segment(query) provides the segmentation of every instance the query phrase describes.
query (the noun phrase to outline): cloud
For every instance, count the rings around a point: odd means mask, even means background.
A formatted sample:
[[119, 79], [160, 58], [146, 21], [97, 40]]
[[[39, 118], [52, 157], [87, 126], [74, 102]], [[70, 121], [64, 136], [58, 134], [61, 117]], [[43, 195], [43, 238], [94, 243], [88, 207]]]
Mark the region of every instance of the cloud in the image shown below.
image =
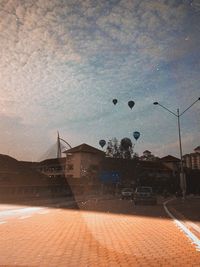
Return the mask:
[[128, 6], [127, 1], [122, 1], [112, 9], [112, 10], [108, 15], [102, 16], [97, 20], [97, 25], [111, 38], [116, 42], [119, 42], [121, 46], [131, 45], [132, 49], [136, 49], [139, 53], [144, 54], [152, 59], [153, 57], [160, 58], [167, 60], [165, 51], [167, 47], [174, 38], [176, 38], [173, 33], [176, 32], [184, 33], [184, 22], [188, 16], [188, 5], [183, 3], [170, 5], [171, 1], [140, 1], [140, 3], [137, 1], [128, 1], [132, 3], [131, 8], [127, 8]]
[[192, 0], [191, 3], [191, 5], [195, 12], [200, 12], [200, 4], [198, 0]]
[[[179, 144], [178, 139], [178, 134], [177, 137], [177, 141], [164, 144], [159, 146], [159, 147], [154, 145], [151, 147], [154, 147], [154, 153], [158, 155], [164, 156], [170, 154], [174, 155], [180, 158]], [[192, 132], [194, 133], [187, 134], [183, 136], [182, 137], [182, 141], [183, 155], [188, 153], [192, 153], [194, 148], [198, 146], [199, 144], [199, 133], [195, 132], [196, 133]], [[192, 148], [191, 146], [192, 143]]]
[[[19, 134], [26, 130], [30, 135], [29, 142], [35, 138], [42, 141], [44, 136], [48, 136], [48, 140], [45, 144], [52, 142], [51, 134], [59, 128], [71, 132], [74, 136], [84, 128], [82, 137], [78, 135], [77, 140], [82, 139], [86, 140], [88, 136], [87, 131], [94, 135], [93, 139], [98, 138], [98, 133], [101, 128], [101, 135], [108, 136], [112, 135], [110, 128], [111, 122], [121, 120], [121, 124], [115, 131], [120, 137], [125, 132], [130, 132], [133, 127], [141, 128], [144, 132], [151, 129], [151, 106], [154, 99], [162, 101], [173, 108], [181, 105], [186, 106], [188, 96], [188, 104], [198, 94], [199, 74], [198, 56], [195, 61], [191, 61], [191, 50], [197, 53], [199, 46], [198, 28], [199, 24], [199, 14], [187, 1], [141, 1], [137, 0], [131, 1], [122, 0], [118, 1], [66, 1], [58, 0], [22, 1], [0, 1], [0, 57], [0, 86], [1, 114], [17, 121], [16, 127], [20, 128]], [[130, 125], [131, 114], [127, 115], [127, 102], [130, 98], [136, 101], [134, 123]], [[119, 101], [118, 110], [113, 111], [112, 100], [115, 96]], [[153, 114], [153, 118], [163, 126], [163, 121]], [[147, 139], [156, 142], [156, 138], [146, 134]], [[11, 124], [3, 126], [12, 129]], [[192, 88], [193, 95], [189, 92], [188, 88]], [[192, 23], [187, 26], [187, 21]], [[191, 13], [193, 18], [189, 19]]]

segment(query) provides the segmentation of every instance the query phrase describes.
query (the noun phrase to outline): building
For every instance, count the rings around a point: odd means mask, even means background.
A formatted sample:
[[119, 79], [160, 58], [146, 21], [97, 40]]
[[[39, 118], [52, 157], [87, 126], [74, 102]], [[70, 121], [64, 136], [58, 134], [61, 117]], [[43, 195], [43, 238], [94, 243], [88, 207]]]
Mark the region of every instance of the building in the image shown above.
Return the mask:
[[44, 174], [53, 179], [57, 179], [58, 180], [60, 178], [65, 177], [65, 176], [66, 158], [55, 158], [51, 159], [47, 159], [42, 161], [37, 164], [36, 169], [40, 172]]
[[9, 156], [0, 154], [0, 201], [24, 201], [27, 199], [34, 199], [39, 197], [43, 197], [43, 198], [52, 196], [51, 191], [51, 187], [54, 186], [50, 178], [47, 176], [37, 171], [35, 168], [37, 165], [37, 163], [19, 161]]
[[133, 159], [113, 158], [105, 157], [102, 161], [100, 170], [99, 174], [100, 182], [103, 187], [105, 192], [116, 192], [116, 189], [121, 189], [125, 187], [130, 187], [134, 188], [139, 185], [148, 186], [152, 186], [156, 192], [161, 193], [166, 189], [170, 192], [174, 191], [177, 185], [177, 180], [173, 169], [166, 165], [160, 160], [142, 160], [137, 158]]
[[73, 178], [78, 179], [83, 178], [93, 173], [95, 174], [99, 169], [100, 163], [104, 156], [104, 152], [100, 150], [86, 144], [82, 144], [80, 145], [65, 151], [66, 157], [66, 163], [65, 176], [68, 178]]
[[142, 160], [138, 162], [137, 173], [137, 181], [136, 179], [137, 185], [150, 186], [152, 186], [154, 191], [158, 193], [162, 193], [166, 190], [171, 193], [175, 192], [175, 191], [177, 187], [177, 181], [176, 177], [172, 168], [159, 159], [155, 160], [155, 159], [151, 161], [147, 160]]
[[[157, 192], [161, 192], [166, 186], [169, 190], [174, 191], [169, 185], [173, 185], [176, 180], [176, 175], [179, 171], [180, 160], [174, 157], [169, 155], [161, 159], [154, 157], [150, 158], [147, 150], [148, 157], [144, 159], [137, 158], [131, 159], [116, 158], [106, 157], [104, 152], [87, 144], [80, 145], [65, 151], [66, 157], [60, 158], [47, 159], [40, 162], [27, 162], [23, 161], [19, 162], [17, 160], [4, 157], [2, 158], [8, 166], [3, 169], [2, 167], [0, 181], [6, 192], [16, 192], [22, 195], [27, 195], [37, 196], [41, 195], [52, 196], [68, 196], [82, 194], [87, 194], [103, 192], [115, 193], [119, 189], [129, 186], [134, 187], [138, 185], [146, 185], [153, 186]], [[15, 177], [14, 181], [11, 177]], [[3, 160], [1, 165], [3, 166]]]
[[166, 188], [170, 191], [173, 191], [176, 186], [177, 181], [176, 177], [179, 168], [180, 160], [172, 156], [168, 156], [161, 159], [154, 157], [151, 159], [146, 160], [136, 159], [126, 159], [105, 157], [105, 153], [100, 150], [86, 144], [82, 144], [78, 146], [65, 151], [66, 155], [66, 161], [65, 176], [72, 189], [75, 193], [79, 192], [80, 193], [89, 191], [102, 190], [105, 192], [116, 192], [116, 188], [120, 188], [129, 186], [134, 187], [138, 185], [146, 185], [153, 186], [155, 190], [161, 192]]
[[63, 158], [57, 158], [47, 159], [37, 163], [37, 164], [32, 165], [32, 169], [33, 167], [37, 172], [41, 173], [50, 179], [51, 183], [51, 187], [50, 188], [52, 195], [53, 196], [71, 196], [72, 194], [71, 189], [68, 183], [67, 182], [65, 175], [66, 163], [66, 159], [65, 157]]
[[160, 157], [160, 161], [166, 166], [170, 169], [172, 170], [173, 174], [173, 176], [179, 175], [178, 174], [180, 171], [180, 159], [177, 158], [173, 156], [169, 155], [161, 158]]
[[195, 169], [200, 170], [200, 146], [199, 146], [195, 148], [193, 153], [187, 154], [183, 156], [185, 167], [189, 168], [190, 169]]
[[66, 160], [65, 175], [66, 179], [73, 191], [73, 192], [80, 193], [88, 191], [96, 190], [99, 186], [98, 173], [99, 173], [102, 160], [105, 156], [104, 152], [91, 146], [87, 144], [82, 144], [80, 145], [65, 151], [66, 156]]

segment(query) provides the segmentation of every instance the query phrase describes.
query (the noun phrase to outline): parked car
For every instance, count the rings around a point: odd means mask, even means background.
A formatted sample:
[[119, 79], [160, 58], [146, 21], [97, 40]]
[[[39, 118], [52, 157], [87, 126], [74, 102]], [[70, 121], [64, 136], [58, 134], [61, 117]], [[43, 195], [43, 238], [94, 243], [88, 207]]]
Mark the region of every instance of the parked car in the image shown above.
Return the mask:
[[145, 203], [155, 205], [157, 204], [157, 199], [155, 195], [153, 193], [152, 187], [142, 186], [138, 186], [140, 187], [137, 187], [134, 193], [133, 198], [133, 199], [136, 206], [138, 203]]
[[124, 188], [123, 190], [122, 188], [121, 194], [121, 198], [124, 199], [132, 199], [133, 197], [133, 189], [131, 188]]

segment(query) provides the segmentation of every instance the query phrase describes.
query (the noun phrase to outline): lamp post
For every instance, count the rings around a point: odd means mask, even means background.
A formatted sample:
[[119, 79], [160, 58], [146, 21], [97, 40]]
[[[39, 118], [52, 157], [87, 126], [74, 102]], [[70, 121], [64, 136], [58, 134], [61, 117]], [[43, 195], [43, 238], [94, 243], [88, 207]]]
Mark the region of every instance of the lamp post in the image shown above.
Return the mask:
[[196, 103], [200, 100], [200, 97], [195, 101], [187, 108], [181, 113], [180, 112], [178, 107], [177, 112], [177, 113], [174, 112], [162, 105], [158, 102], [155, 102], [152, 104], [161, 106], [162, 108], [166, 110], [173, 115], [177, 117], [178, 133], [179, 141], [180, 159], [181, 160], [180, 163], [181, 163], [180, 168], [180, 186], [182, 190], [183, 199], [185, 199], [186, 189], [186, 180], [184, 172], [183, 163], [182, 143], [181, 138], [180, 121], [180, 117], [189, 109]]

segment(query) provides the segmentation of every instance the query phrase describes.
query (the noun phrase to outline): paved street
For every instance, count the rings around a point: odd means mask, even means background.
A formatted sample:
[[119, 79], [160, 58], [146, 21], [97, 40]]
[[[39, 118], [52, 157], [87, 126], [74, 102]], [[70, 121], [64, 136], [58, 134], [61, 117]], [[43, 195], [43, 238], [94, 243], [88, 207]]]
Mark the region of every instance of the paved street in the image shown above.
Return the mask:
[[91, 266], [200, 266], [200, 253], [185, 235], [177, 227], [172, 220], [167, 217], [162, 205], [152, 206], [134, 206], [132, 201], [124, 200], [109, 200], [103, 201], [92, 200], [79, 203], [80, 209], [59, 208], [55, 209], [51, 207], [47, 208], [34, 207], [26, 211], [24, 206], [21, 212], [11, 214], [13, 215], [8, 217], [3, 209], [4, 215], [0, 217], [0, 266]]
[[194, 234], [198, 236], [199, 240], [200, 238], [200, 198], [198, 197], [188, 197], [183, 201], [181, 198], [175, 199], [168, 204], [169, 209], [175, 214], [176, 218], [177, 218], [183, 222]]

